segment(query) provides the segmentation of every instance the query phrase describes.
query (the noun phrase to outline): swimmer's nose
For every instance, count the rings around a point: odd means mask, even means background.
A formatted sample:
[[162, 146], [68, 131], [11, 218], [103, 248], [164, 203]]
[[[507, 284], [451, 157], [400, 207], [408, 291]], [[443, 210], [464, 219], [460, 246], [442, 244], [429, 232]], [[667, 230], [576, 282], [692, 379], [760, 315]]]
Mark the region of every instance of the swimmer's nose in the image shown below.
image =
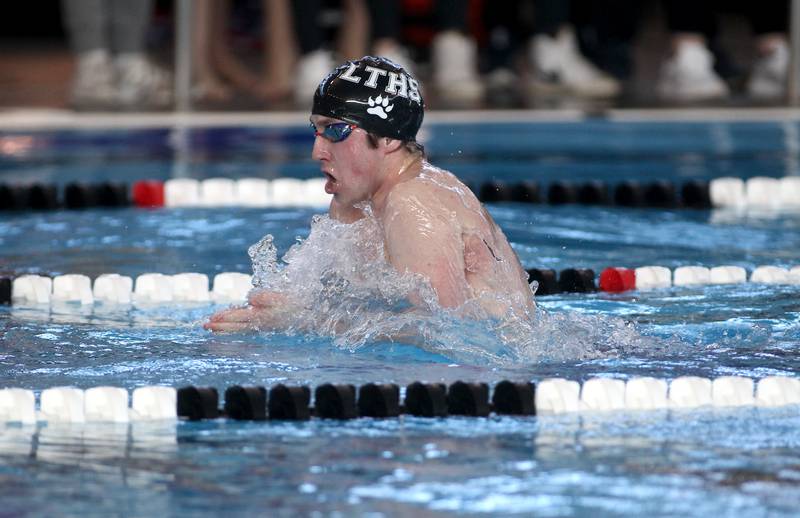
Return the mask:
[[315, 139], [312, 151], [312, 159], [317, 160], [322, 160], [328, 157], [328, 152], [326, 148], [326, 140], [320, 136], [316, 136]]

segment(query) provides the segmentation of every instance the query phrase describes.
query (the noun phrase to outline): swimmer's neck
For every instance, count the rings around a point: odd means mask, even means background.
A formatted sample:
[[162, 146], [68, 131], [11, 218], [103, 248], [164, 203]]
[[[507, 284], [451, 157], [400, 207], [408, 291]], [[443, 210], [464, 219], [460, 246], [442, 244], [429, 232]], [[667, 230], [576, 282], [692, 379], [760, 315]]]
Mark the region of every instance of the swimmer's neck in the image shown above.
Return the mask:
[[398, 156], [397, 159], [388, 160], [382, 173], [382, 181], [372, 197], [371, 202], [372, 208], [377, 214], [381, 214], [385, 208], [388, 195], [395, 186], [412, 178], [417, 177], [420, 173], [424, 159], [423, 155], [418, 153], [409, 153], [404, 156]]

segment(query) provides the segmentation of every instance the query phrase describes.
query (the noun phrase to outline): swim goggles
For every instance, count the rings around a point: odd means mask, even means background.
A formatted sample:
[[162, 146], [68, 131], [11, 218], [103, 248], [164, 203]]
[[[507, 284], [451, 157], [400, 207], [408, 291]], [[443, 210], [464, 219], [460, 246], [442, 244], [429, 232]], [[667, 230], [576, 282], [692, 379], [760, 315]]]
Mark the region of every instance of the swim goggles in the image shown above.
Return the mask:
[[318, 131], [312, 122], [311, 126], [314, 131], [315, 136], [321, 136], [327, 140], [334, 143], [344, 141], [352, 132], [357, 127], [356, 125], [344, 122], [332, 123], [327, 125], [320, 131]]

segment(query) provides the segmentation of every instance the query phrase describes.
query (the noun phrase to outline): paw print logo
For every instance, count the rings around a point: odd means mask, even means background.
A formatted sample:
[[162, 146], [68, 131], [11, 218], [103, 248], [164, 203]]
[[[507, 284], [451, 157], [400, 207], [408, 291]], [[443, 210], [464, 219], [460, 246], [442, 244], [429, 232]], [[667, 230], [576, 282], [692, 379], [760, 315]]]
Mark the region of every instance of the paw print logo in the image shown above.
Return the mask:
[[367, 109], [367, 113], [374, 115], [376, 115], [382, 119], [387, 119], [388, 117], [387, 113], [391, 111], [394, 106], [389, 104], [389, 100], [388, 97], [383, 97], [380, 95], [373, 100], [371, 96], [368, 99], [368, 103], [370, 107]]

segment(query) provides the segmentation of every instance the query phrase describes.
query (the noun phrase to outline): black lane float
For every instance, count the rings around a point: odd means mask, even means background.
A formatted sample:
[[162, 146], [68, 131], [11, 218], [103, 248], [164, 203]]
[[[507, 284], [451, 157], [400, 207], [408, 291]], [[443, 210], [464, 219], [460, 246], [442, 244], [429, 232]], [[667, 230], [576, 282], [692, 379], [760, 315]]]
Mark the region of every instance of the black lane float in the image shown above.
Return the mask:
[[[556, 180], [545, 186], [534, 180], [524, 180], [513, 183], [493, 179], [471, 187], [481, 201], [486, 203], [513, 202], [529, 204], [547, 203], [553, 205], [571, 204], [592, 205], [613, 205], [627, 207], [675, 208], [679, 207], [705, 209], [712, 207], [709, 182], [698, 180], [690, 180], [680, 184], [664, 180], [642, 183], [632, 180], [611, 184], [598, 180], [579, 182]], [[49, 210], [63, 209], [76, 210], [99, 207], [118, 208], [133, 206], [149, 208], [165, 206], [165, 183], [158, 180], [140, 180], [130, 185], [120, 182], [102, 182], [98, 183], [72, 182], [60, 187], [53, 184], [0, 184], [0, 211]]]
[[177, 390], [177, 413], [180, 418], [193, 421], [226, 417], [236, 420], [288, 420], [301, 421], [315, 418], [345, 420], [361, 417], [392, 418], [402, 415], [433, 418], [453, 415], [479, 417], [485, 417], [492, 413], [514, 415], [536, 415], [534, 383], [502, 381], [496, 385], [490, 401], [489, 384], [479, 382], [471, 383], [458, 381], [452, 384], [414, 382], [406, 387], [404, 402], [400, 401], [400, 386], [390, 383], [382, 384], [368, 383], [358, 388], [351, 384], [321, 384], [314, 391], [314, 407], [311, 406], [311, 389], [306, 386], [277, 385], [268, 390], [262, 386], [231, 386], [224, 391], [224, 404], [221, 410], [217, 388], [188, 386]]

